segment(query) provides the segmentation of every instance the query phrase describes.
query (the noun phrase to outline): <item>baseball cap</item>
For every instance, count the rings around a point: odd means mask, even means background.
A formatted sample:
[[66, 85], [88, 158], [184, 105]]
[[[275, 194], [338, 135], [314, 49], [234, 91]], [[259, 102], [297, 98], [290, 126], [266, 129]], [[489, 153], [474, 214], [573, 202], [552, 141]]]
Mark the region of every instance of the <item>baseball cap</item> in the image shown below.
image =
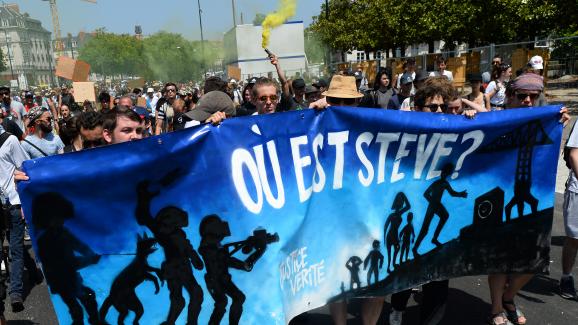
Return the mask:
[[219, 111], [224, 112], [228, 116], [235, 116], [236, 112], [234, 104], [230, 97], [222, 91], [215, 90], [207, 93], [201, 97], [195, 109], [184, 114], [192, 120], [198, 121], [202, 123], [206, 120], [213, 114]]
[[305, 94], [309, 94], [319, 92], [319, 89], [317, 87], [313, 86], [306, 86], [305, 89]]
[[405, 85], [413, 82], [413, 79], [411, 74], [406, 72], [400, 78], [400, 83], [401, 85]]
[[140, 119], [146, 120], [150, 119], [150, 114], [146, 108], [140, 106], [136, 106], [132, 109], [142, 118]]
[[251, 84], [255, 84], [257, 82], [257, 78], [253, 77], [253, 78], [248, 79], [248, 83]]
[[355, 79], [357, 80], [361, 80], [363, 79], [363, 75], [362, 72], [358, 71], [357, 70], [354, 74]]
[[533, 56], [528, 63], [528, 67], [529, 66], [536, 70], [542, 70], [544, 69], [543, 64], [543, 59], [541, 56], [535, 55], [537, 56]]
[[327, 89], [329, 85], [329, 84], [326, 79], [319, 79], [317, 82], [312, 84], [312, 86], [319, 88], [323, 87], [323, 88]]
[[154, 93], [154, 89], [152, 88], [148, 88], [147, 91], [147, 93]]
[[300, 78], [298, 79], [293, 80], [292, 85], [292, 86], [294, 89], [298, 89], [305, 88], [306, 85], [304, 80]]
[[29, 110], [27, 115], [28, 117], [29, 122], [28, 123], [28, 127], [31, 127], [37, 119], [41, 117], [43, 113], [47, 111], [44, 107], [40, 106], [35, 106]]
[[416, 76], [414, 81], [421, 81], [426, 80], [429, 76], [426, 71], [421, 70], [416, 72]]

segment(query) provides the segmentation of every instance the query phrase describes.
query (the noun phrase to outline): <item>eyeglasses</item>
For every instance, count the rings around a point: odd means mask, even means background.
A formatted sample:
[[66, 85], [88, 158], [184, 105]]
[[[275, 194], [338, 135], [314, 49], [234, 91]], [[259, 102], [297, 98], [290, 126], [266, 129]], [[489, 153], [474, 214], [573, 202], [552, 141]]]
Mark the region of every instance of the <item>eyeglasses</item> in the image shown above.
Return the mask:
[[267, 100], [271, 100], [269, 101], [274, 102], [278, 100], [278, 96], [276, 95], [272, 95], [270, 96], [262, 96], [258, 97], [258, 100], [262, 102], [266, 102]]
[[534, 94], [518, 93], [516, 95], [519, 101], [523, 101], [524, 100], [528, 97], [533, 101], [537, 98], [538, 98], [539, 94], [533, 93]]
[[429, 105], [425, 105], [425, 107], [429, 108], [430, 111], [435, 112], [439, 109], [441, 109], [443, 111], [447, 110], [448, 106], [449, 105], [443, 104], [431, 104]]
[[171, 89], [166, 89], [167, 92], [176, 92], [176, 89], [175, 89], [169, 88]]

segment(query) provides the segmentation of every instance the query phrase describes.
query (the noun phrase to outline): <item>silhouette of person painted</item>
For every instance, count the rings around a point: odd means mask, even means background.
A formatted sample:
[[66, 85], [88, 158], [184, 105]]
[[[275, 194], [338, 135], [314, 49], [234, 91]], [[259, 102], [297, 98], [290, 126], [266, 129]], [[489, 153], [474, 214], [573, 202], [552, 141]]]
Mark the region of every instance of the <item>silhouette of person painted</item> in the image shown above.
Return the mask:
[[[229, 311], [229, 324], [238, 324], [242, 315], [245, 296], [241, 290], [235, 285], [229, 272], [229, 268], [250, 272], [257, 261], [264, 253], [268, 244], [279, 240], [277, 234], [272, 235], [263, 230], [257, 230], [247, 240], [223, 245], [222, 240], [231, 235], [228, 223], [215, 214], [204, 217], [199, 226], [201, 241], [199, 252], [204, 260], [206, 269], [205, 280], [207, 288], [215, 302], [213, 311], [209, 320], [210, 325], [220, 324], [225, 313], [228, 301], [227, 296], [231, 297], [232, 301]], [[244, 254], [250, 254], [244, 261], [232, 256], [241, 249]], [[229, 251], [232, 246], [233, 250]]]
[[161, 324], [174, 324], [185, 306], [185, 300], [182, 294], [183, 287], [187, 291], [190, 297], [188, 307], [187, 324], [197, 324], [203, 298], [203, 291], [194, 276], [191, 264], [198, 270], [203, 269], [203, 263], [182, 229], [188, 226], [188, 214], [180, 208], [173, 206], [168, 206], [161, 209], [153, 219], [150, 210], [151, 200], [161, 192], [157, 191], [149, 191], [149, 181], [142, 181], [137, 186], [138, 201], [135, 213], [138, 224], [146, 226], [154, 235], [154, 237], [163, 249], [165, 258], [161, 266], [162, 278], [166, 279], [170, 295], [170, 305], [167, 320]]
[[147, 237], [146, 232], [143, 237], [137, 235], [137, 251], [136, 256], [131, 263], [122, 270], [116, 277], [113, 282], [108, 296], [102, 304], [100, 311], [100, 319], [104, 322], [110, 306], [114, 306], [119, 312], [117, 324], [124, 324], [124, 320], [131, 310], [136, 314], [132, 324], [138, 324], [144, 313], [144, 308], [135, 291], [138, 286], [146, 280], [153, 282], [155, 286], [155, 294], [158, 294], [160, 290], [159, 283], [156, 276], [152, 272], [156, 273], [159, 278], [161, 278], [161, 270], [150, 266], [147, 261], [147, 257], [155, 251], [156, 239]]
[[411, 243], [414, 243], [415, 237], [414, 229], [413, 224], [413, 213], [409, 212], [407, 216], [407, 223], [402, 229], [400, 233], [401, 245], [400, 260], [400, 264], [408, 260], [408, 257]]
[[505, 206], [506, 222], [510, 221], [511, 217], [511, 211], [515, 204], [517, 207], [518, 213], [518, 217], [522, 217], [524, 214], [524, 204], [527, 203], [529, 204], [531, 208], [532, 214], [536, 214], [538, 210], [538, 201], [531, 193], [531, 181], [528, 179], [516, 179], [514, 186], [514, 195], [510, 202]]
[[437, 239], [449, 217], [449, 213], [448, 212], [441, 202], [443, 194], [447, 190], [450, 195], [454, 197], [458, 197], [467, 198], [467, 191], [456, 192], [451, 186], [447, 180], [447, 177], [450, 176], [454, 169], [454, 164], [448, 163], [442, 167], [440, 179], [433, 182], [425, 191], [424, 196], [429, 203], [423, 223], [412, 251], [413, 251], [414, 256], [418, 256], [418, 248], [428, 232], [430, 224], [434, 216], [437, 215], [440, 219], [436, 228], [431, 242], [439, 247], [442, 244]]
[[32, 221], [37, 238], [38, 257], [42, 264], [47, 284], [53, 294], [58, 294], [67, 306], [74, 325], [84, 324], [83, 306], [86, 311], [90, 324], [100, 324], [97, 304], [94, 291], [83, 284], [83, 280], [78, 270], [97, 263], [101, 257], [94, 253], [90, 248], [71, 233], [64, 225], [65, 221], [75, 217], [74, 207], [71, 202], [58, 193], [48, 192], [39, 195], [34, 198], [32, 204]]
[[[393, 202], [392, 207], [393, 212], [388, 217], [384, 226], [385, 241], [387, 250], [388, 260], [387, 271], [391, 272], [394, 270], [389, 267], [396, 267], [395, 263], [400, 249], [399, 238], [399, 231], [402, 221], [402, 215], [406, 212], [410, 210], [411, 206], [405, 194], [401, 192], [398, 192]], [[391, 252], [393, 247], [393, 259]]]
[[354, 284], [355, 284], [357, 289], [358, 289], [362, 286], [361, 285], [359, 277], [360, 265], [364, 262], [357, 256], [353, 256], [349, 258], [350, 259], [346, 262], [346, 266], [350, 273], [350, 291], [355, 289], [354, 288]]
[[367, 275], [367, 285], [369, 286], [371, 283], [371, 276], [373, 275], [375, 279], [374, 283], [377, 283], [379, 278], [379, 269], [383, 268], [384, 257], [380, 251], [380, 243], [378, 240], [374, 240], [372, 244], [373, 248], [365, 259], [364, 262], [364, 271], [368, 265], [370, 266]]

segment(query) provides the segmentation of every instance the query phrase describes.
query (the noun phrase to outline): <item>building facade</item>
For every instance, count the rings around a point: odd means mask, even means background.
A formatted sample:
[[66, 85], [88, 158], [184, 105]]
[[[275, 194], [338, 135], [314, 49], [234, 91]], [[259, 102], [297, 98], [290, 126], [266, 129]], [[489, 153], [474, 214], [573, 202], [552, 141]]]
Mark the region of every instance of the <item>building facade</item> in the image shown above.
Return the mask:
[[28, 13], [20, 13], [17, 5], [11, 4], [0, 5], [0, 48], [6, 61], [7, 70], [0, 73], [0, 78], [3, 84], [9, 84], [11, 80], [17, 80], [11, 84], [16, 83], [20, 89], [26, 89], [35, 86], [50, 86], [55, 84], [54, 75], [55, 62], [53, 56], [51, 33], [42, 26], [40, 21], [29, 17]]

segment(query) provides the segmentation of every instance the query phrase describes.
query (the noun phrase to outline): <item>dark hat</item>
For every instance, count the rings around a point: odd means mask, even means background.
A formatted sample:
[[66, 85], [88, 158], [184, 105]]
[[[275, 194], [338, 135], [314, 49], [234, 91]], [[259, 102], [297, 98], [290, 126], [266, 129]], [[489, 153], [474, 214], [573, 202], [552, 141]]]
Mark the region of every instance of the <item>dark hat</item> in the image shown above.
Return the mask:
[[421, 81], [426, 80], [429, 76], [426, 71], [421, 70], [416, 72], [416, 76], [414, 80], [415, 81]]
[[357, 80], [361, 80], [363, 79], [363, 75], [362, 72], [358, 71], [357, 70], [354, 74], [355, 79]]
[[311, 85], [317, 88], [321, 88], [322, 87], [326, 89], [328, 88], [329, 84], [326, 79], [320, 79], [316, 82]]
[[235, 116], [236, 114], [235, 107], [233, 102], [229, 96], [224, 92], [215, 90], [207, 93], [200, 98], [198, 104], [194, 109], [190, 111], [185, 114], [188, 118], [201, 122], [203, 122], [209, 118], [213, 114], [219, 111], [224, 113], [228, 116]]
[[292, 85], [293, 89], [298, 89], [305, 88], [306, 84], [304, 80], [300, 78], [292, 81]]
[[248, 84], [255, 84], [257, 82], [257, 78], [253, 77], [254, 78], [251, 78], [247, 80]]
[[400, 78], [400, 83], [401, 85], [405, 85], [413, 82], [413, 79], [411, 74], [406, 72]]
[[477, 81], [481, 82], [483, 79], [482, 80], [482, 75], [478, 73], [472, 73], [467, 75], [467, 80], [471, 82], [475, 82]]
[[305, 94], [307, 94], [319, 92], [319, 88], [312, 86], [306, 86], [305, 89]]
[[37, 119], [41, 117], [44, 112], [48, 112], [47, 111], [44, 107], [40, 106], [35, 106], [29, 110], [27, 114], [28, 120], [28, 127], [31, 127]]

